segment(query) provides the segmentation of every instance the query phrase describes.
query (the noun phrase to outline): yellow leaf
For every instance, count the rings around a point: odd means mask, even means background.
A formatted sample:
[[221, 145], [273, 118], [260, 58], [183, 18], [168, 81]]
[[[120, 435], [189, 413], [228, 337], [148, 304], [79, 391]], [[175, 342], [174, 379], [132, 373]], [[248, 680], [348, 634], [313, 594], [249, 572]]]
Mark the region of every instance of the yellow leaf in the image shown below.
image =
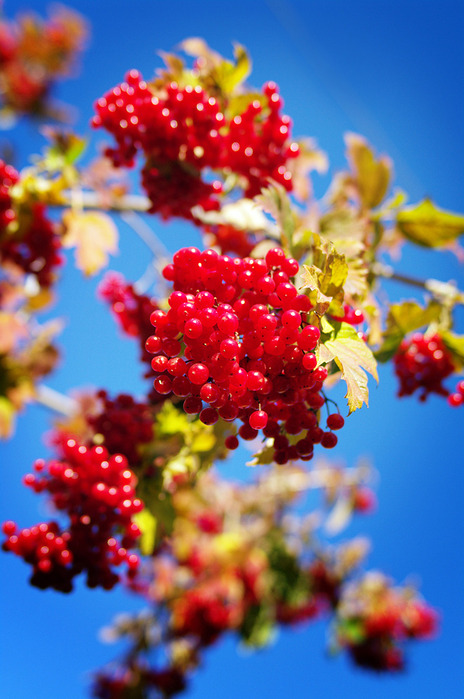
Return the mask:
[[110, 217], [103, 213], [94, 211], [80, 212], [69, 210], [63, 214], [63, 221], [65, 228], [65, 233], [63, 239], [63, 245], [68, 248], [75, 247], [76, 266], [87, 275], [94, 275], [107, 265], [108, 255], [118, 253], [118, 234], [116, 226]]
[[337, 309], [342, 312], [341, 304], [344, 297], [344, 286], [348, 273], [348, 267], [344, 255], [338, 253], [332, 243], [322, 243], [320, 238], [317, 234], [313, 234], [313, 243], [312, 266], [303, 265], [302, 279], [303, 283], [302, 288], [307, 288], [311, 291], [310, 296], [311, 301], [316, 307], [316, 311], [320, 316], [327, 312], [334, 300], [337, 306], [331, 309], [335, 314]]
[[14, 427], [14, 422], [15, 410], [11, 402], [4, 396], [0, 396], [0, 438], [4, 439], [9, 438], [12, 434]]
[[396, 352], [401, 342], [406, 335], [411, 332], [425, 326], [438, 319], [442, 311], [442, 305], [435, 301], [430, 302], [426, 308], [421, 307], [416, 301], [406, 301], [398, 304], [393, 304], [390, 306], [386, 322], [386, 328], [383, 335], [383, 341], [380, 347], [376, 352], [376, 358], [381, 362], [388, 361]]
[[385, 196], [389, 185], [391, 174], [392, 164], [390, 159], [386, 155], [376, 159], [372, 150], [365, 139], [357, 134], [350, 133], [345, 135], [345, 140], [347, 147], [347, 157], [352, 171], [355, 177], [362, 203], [367, 208], [373, 208], [379, 205]]
[[139, 540], [139, 544], [140, 550], [143, 555], [152, 555], [154, 548], [156, 539], [157, 521], [156, 517], [147, 509], [145, 509], [134, 515], [133, 519], [141, 531], [141, 537]]
[[452, 242], [464, 233], [464, 215], [454, 213], [437, 208], [430, 199], [425, 199], [420, 204], [403, 210], [397, 214], [397, 227], [405, 237], [419, 245], [426, 247], [442, 247]]
[[[378, 377], [375, 357], [370, 349], [351, 325], [343, 322], [331, 325], [333, 329], [328, 339], [323, 341], [319, 346], [317, 354], [319, 363], [327, 362], [333, 360], [338, 366], [347, 385], [347, 392], [345, 396], [347, 398], [350, 413], [368, 403], [367, 370], [378, 382]], [[325, 324], [324, 331], [329, 325], [328, 320], [324, 318]]]

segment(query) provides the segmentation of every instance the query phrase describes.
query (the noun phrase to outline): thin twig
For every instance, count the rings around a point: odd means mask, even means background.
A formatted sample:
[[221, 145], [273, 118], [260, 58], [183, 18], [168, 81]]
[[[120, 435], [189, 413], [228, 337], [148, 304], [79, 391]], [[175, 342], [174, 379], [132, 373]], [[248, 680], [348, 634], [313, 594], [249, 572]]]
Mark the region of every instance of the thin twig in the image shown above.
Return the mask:
[[66, 417], [71, 417], [78, 411], [79, 407], [77, 401], [41, 383], [37, 388], [35, 396], [35, 401], [47, 408]]
[[396, 272], [392, 267], [377, 262], [373, 267], [373, 271], [376, 276], [392, 280], [427, 291], [438, 297], [447, 298], [451, 299], [456, 303], [464, 304], [464, 293], [458, 289], [454, 283], [450, 282], [442, 282], [438, 280], [432, 279], [425, 280], [413, 277]]

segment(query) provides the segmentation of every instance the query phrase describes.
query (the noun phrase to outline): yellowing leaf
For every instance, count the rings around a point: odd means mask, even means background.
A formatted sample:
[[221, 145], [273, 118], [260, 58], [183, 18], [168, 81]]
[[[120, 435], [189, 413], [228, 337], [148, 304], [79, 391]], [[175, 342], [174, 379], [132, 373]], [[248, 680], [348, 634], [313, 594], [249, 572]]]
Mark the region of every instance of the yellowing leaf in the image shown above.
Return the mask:
[[4, 396], [0, 396], [0, 438], [4, 439], [8, 438], [12, 435], [14, 427], [14, 418], [16, 412], [11, 402]]
[[464, 231], [464, 215], [451, 212], [437, 208], [430, 199], [425, 199], [420, 204], [403, 210], [397, 214], [396, 224], [398, 228], [405, 237], [419, 245], [426, 247], [442, 247], [456, 240]]
[[234, 50], [235, 64], [226, 61], [221, 65], [222, 73], [221, 87], [223, 91], [227, 93], [231, 92], [247, 78], [251, 71], [251, 61], [244, 47], [239, 44], [234, 44]]
[[156, 517], [147, 509], [145, 509], [134, 515], [133, 519], [141, 531], [141, 536], [139, 540], [139, 544], [140, 550], [143, 555], [152, 555], [154, 548], [156, 539], [157, 521]]
[[[342, 322], [333, 324], [333, 329], [327, 340], [320, 344], [317, 354], [319, 363], [327, 362], [333, 360], [338, 366], [347, 385], [347, 392], [345, 396], [347, 398], [350, 413], [368, 403], [367, 371], [378, 381], [378, 377], [375, 358], [372, 352], [365, 342], [361, 339], [353, 326]], [[325, 325], [324, 330], [329, 326], [328, 322], [325, 318]]]
[[118, 234], [116, 226], [110, 217], [103, 213], [94, 211], [80, 212], [69, 210], [63, 214], [63, 221], [65, 228], [65, 233], [63, 239], [63, 245], [68, 248], [75, 247], [76, 266], [87, 275], [94, 275], [107, 265], [108, 255], [118, 253]]
[[451, 354], [454, 362], [456, 366], [460, 369], [464, 368], [464, 336], [462, 335], [460, 336], [450, 332], [444, 332], [440, 334], [443, 342], [448, 350]]
[[193, 453], [207, 452], [213, 449], [216, 443], [216, 438], [212, 430], [201, 429], [196, 433], [194, 435], [191, 443], [189, 446]]
[[273, 444], [264, 446], [260, 451], [253, 455], [253, 459], [246, 464], [247, 466], [268, 465], [274, 462], [274, 457], [275, 449]]
[[310, 290], [310, 298], [318, 314], [322, 315], [327, 312], [333, 301], [337, 301], [337, 307], [331, 309], [335, 312], [342, 312], [341, 304], [344, 297], [344, 286], [348, 273], [348, 267], [344, 255], [339, 254], [331, 243], [322, 243], [320, 238], [317, 234], [313, 234], [313, 245], [312, 266], [303, 265], [302, 279], [303, 283], [302, 287]]
[[372, 150], [365, 139], [357, 134], [350, 133], [345, 135], [345, 140], [347, 147], [347, 158], [355, 178], [361, 200], [364, 206], [369, 209], [378, 206], [382, 201], [386, 194], [390, 180], [392, 165], [390, 158], [386, 156], [382, 156], [376, 159]]
[[396, 352], [403, 338], [409, 333], [420, 328], [428, 325], [433, 321], [439, 318], [442, 308], [440, 304], [433, 300], [425, 309], [414, 301], [407, 301], [399, 304], [394, 304], [390, 307], [386, 322], [386, 327], [383, 337], [383, 341], [380, 348], [376, 351], [375, 355], [379, 362], [383, 362], [388, 361]]

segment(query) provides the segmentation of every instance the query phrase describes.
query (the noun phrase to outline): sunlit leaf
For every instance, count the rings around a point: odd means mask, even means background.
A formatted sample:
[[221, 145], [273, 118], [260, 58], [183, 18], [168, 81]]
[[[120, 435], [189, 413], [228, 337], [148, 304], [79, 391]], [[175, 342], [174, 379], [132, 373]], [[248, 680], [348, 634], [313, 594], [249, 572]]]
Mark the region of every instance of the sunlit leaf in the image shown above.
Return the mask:
[[94, 275], [108, 264], [108, 255], [118, 253], [118, 234], [116, 226], [110, 217], [103, 213], [95, 211], [80, 212], [69, 210], [64, 213], [63, 218], [65, 229], [63, 240], [64, 247], [75, 247], [76, 266], [87, 275]]
[[[348, 273], [348, 267], [344, 255], [339, 254], [331, 243], [321, 242], [319, 235], [313, 234], [312, 259], [313, 265], [303, 265], [302, 278], [303, 283], [301, 288], [310, 290], [309, 296], [318, 314], [323, 315], [332, 306], [331, 310], [335, 313], [342, 312], [341, 304], [344, 297], [344, 286]], [[337, 307], [332, 304], [335, 299]]]
[[368, 209], [376, 207], [381, 203], [387, 192], [391, 175], [392, 164], [390, 159], [386, 156], [382, 156], [376, 159], [372, 150], [365, 139], [357, 134], [350, 133], [345, 135], [345, 140], [347, 147], [347, 158], [356, 181], [362, 203]]
[[10, 401], [4, 396], [0, 396], [0, 438], [4, 439], [8, 438], [12, 435], [14, 428], [16, 411], [14, 407]]
[[464, 335], [457, 335], [453, 333], [448, 331], [449, 332], [442, 332], [440, 335], [446, 347], [452, 356], [455, 364], [460, 369], [464, 368]]
[[134, 515], [133, 519], [141, 531], [141, 536], [139, 540], [139, 544], [140, 550], [143, 555], [152, 555], [154, 548], [156, 539], [157, 521], [155, 517], [148, 509], [145, 509]]
[[416, 301], [406, 301], [401, 303], [391, 305], [389, 311], [386, 321], [386, 328], [383, 335], [383, 341], [380, 347], [375, 353], [377, 360], [381, 362], [386, 362], [395, 354], [403, 338], [409, 333], [422, 327], [428, 326], [431, 322], [439, 318], [442, 308], [440, 304], [433, 301], [425, 308], [421, 307]]
[[427, 198], [417, 205], [403, 210], [397, 214], [396, 222], [398, 228], [405, 237], [417, 244], [426, 247], [442, 247], [456, 240], [464, 231], [464, 215], [451, 212], [437, 208], [431, 200]]
[[[378, 377], [375, 358], [372, 352], [365, 342], [361, 339], [353, 326], [343, 322], [333, 322], [329, 339], [325, 339], [320, 345], [317, 352], [318, 360], [321, 364], [334, 360], [339, 368], [347, 385], [347, 392], [345, 396], [347, 399], [350, 413], [359, 408], [364, 404], [368, 405], [368, 378], [366, 372], [370, 373], [378, 382]], [[323, 330], [327, 330], [329, 325], [328, 320], [324, 319]]]

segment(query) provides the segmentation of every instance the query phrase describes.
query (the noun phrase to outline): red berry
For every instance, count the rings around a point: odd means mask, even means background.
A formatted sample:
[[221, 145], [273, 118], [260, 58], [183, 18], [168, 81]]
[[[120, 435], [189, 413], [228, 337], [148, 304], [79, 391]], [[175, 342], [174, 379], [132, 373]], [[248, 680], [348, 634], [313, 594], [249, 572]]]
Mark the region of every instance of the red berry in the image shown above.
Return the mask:
[[267, 426], [268, 417], [267, 413], [262, 410], [259, 410], [252, 413], [249, 418], [249, 422], [250, 426], [255, 430], [263, 429]]
[[329, 415], [327, 419], [327, 427], [331, 430], [336, 430], [340, 429], [344, 426], [345, 422], [344, 418], [338, 413], [334, 413]]

